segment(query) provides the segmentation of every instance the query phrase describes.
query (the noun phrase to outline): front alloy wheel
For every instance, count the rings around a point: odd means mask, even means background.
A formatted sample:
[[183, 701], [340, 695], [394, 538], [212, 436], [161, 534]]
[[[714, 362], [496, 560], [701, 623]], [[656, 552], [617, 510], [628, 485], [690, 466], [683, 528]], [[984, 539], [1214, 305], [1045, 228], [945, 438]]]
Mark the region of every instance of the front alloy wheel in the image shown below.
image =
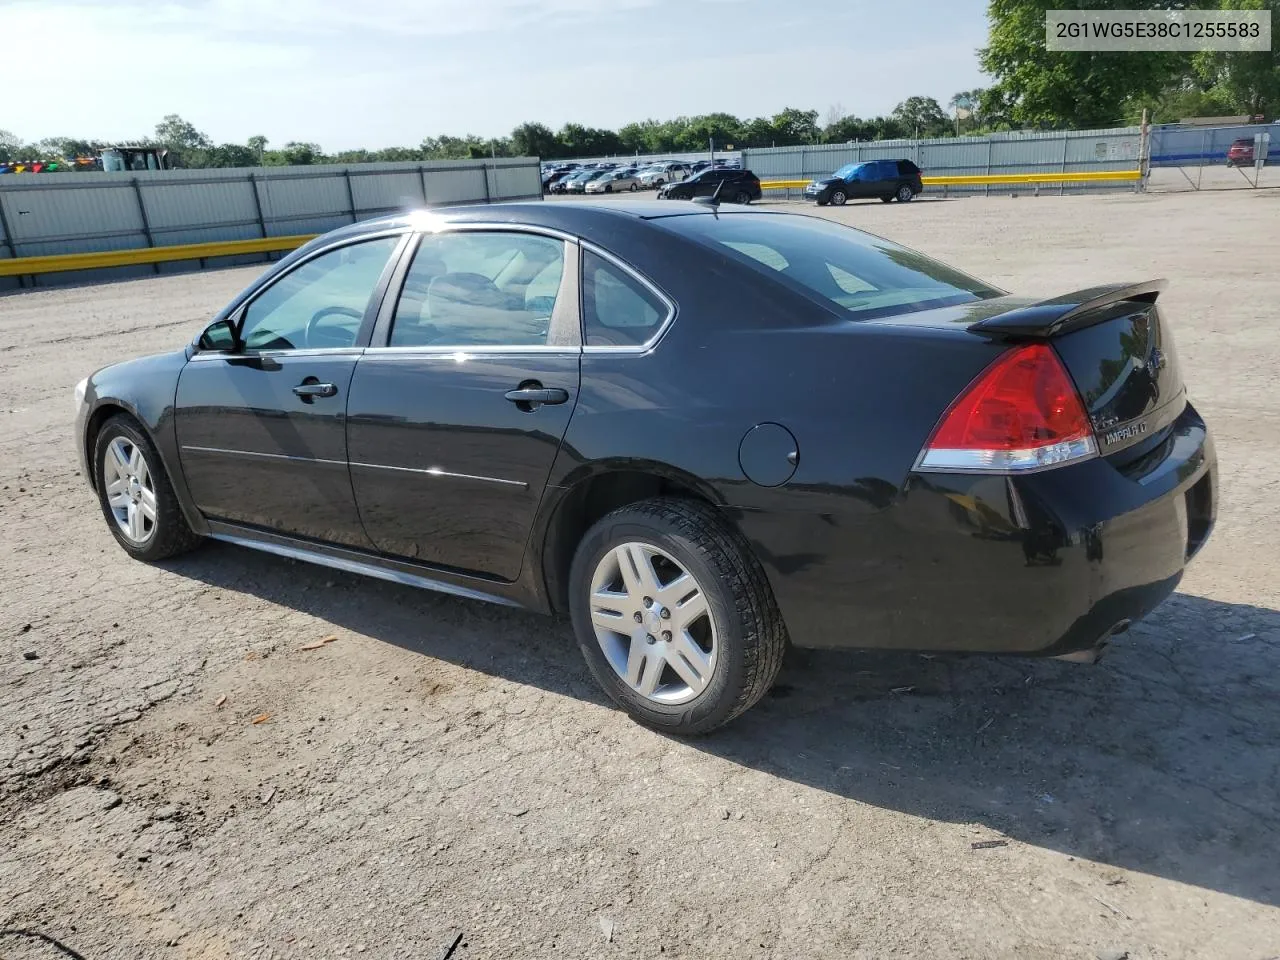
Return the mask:
[[829, 198], [832, 205], [841, 206], [845, 204], [847, 199], [847, 194], [842, 190], [834, 190]]
[[191, 550], [202, 542], [202, 538], [193, 532], [186, 520], [155, 447], [136, 421], [124, 414], [116, 414], [104, 423], [93, 446], [94, 479], [103, 513], [111, 532], [121, 546], [133, 557], [147, 561], [156, 561]]

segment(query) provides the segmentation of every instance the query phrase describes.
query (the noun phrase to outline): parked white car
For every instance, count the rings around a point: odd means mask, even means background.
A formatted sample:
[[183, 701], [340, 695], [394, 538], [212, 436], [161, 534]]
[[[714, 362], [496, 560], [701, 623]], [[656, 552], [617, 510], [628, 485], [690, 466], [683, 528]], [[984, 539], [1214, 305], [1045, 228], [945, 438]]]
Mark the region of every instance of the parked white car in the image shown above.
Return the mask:
[[643, 188], [657, 188], [667, 183], [681, 181], [690, 175], [691, 169], [688, 164], [673, 161], [654, 165], [640, 174], [640, 183]]

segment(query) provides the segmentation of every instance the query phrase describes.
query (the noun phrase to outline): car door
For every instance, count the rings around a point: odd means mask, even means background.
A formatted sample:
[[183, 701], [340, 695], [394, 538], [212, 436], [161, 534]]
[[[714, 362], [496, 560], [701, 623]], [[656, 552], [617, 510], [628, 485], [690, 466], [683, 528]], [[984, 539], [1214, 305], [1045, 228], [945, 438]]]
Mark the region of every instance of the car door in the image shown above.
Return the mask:
[[231, 350], [199, 350], [182, 370], [176, 391], [175, 424], [183, 472], [195, 505], [209, 518], [266, 528], [283, 533], [351, 545], [370, 547], [356, 510], [347, 467], [345, 410], [350, 379], [376, 314], [379, 290], [384, 288], [405, 235], [397, 233], [346, 244], [311, 255], [257, 293], [232, 318], [236, 341]]
[[405, 263], [379, 318], [373, 344], [357, 362], [348, 405], [348, 444], [355, 497], [370, 540], [385, 554], [511, 581], [519, 575], [525, 546], [542, 493], [578, 396], [581, 333], [578, 319], [577, 244], [562, 237], [504, 226], [492, 229], [460, 229], [424, 235]]

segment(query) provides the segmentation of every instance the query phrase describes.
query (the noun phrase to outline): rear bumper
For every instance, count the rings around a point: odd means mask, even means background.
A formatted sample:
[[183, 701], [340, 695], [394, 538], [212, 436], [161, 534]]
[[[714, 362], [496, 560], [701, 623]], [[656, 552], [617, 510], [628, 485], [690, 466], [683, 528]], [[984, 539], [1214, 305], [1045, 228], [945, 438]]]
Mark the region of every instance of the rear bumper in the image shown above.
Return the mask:
[[1187, 564], [1209, 537], [1216, 517], [1217, 471], [1212, 441], [1201, 419], [1189, 405], [1166, 439], [1165, 453], [1139, 476], [1099, 459], [1019, 478], [940, 474], [913, 474], [900, 492], [885, 484], [867, 484], [867, 499], [834, 496], [814, 514], [741, 514], [740, 523], [762, 559], [793, 642], [799, 646], [1055, 655], [1090, 648], [1119, 624], [1143, 618], [1174, 590]]

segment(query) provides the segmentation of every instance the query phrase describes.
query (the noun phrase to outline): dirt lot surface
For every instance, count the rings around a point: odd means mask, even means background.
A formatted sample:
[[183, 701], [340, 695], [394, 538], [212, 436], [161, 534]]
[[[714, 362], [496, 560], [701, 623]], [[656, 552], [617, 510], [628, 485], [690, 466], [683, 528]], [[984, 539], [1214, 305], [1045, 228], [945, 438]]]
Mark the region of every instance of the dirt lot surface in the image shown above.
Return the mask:
[[1198, 958], [1256, 960], [1280, 955], [1280, 394], [1273, 377], [1280, 364], [1280, 192], [995, 199], [852, 205], [828, 214], [912, 245], [1010, 288], [1049, 295], [1103, 281], [1171, 277], [1166, 303], [1192, 395], [1216, 433], [1222, 477], [1221, 524], [1175, 595], [1099, 664], [806, 652], [790, 657], [777, 690], [740, 721], [712, 738], [682, 743], [644, 730], [604, 703], [562, 623], [216, 545], [157, 568], [133, 562], [115, 545], [77, 469], [71, 434], [73, 383], [99, 365], [178, 345], [255, 273], [251, 268], [0, 296], [0, 865], [0, 958], [441, 957], [457, 939], [452, 957]]

